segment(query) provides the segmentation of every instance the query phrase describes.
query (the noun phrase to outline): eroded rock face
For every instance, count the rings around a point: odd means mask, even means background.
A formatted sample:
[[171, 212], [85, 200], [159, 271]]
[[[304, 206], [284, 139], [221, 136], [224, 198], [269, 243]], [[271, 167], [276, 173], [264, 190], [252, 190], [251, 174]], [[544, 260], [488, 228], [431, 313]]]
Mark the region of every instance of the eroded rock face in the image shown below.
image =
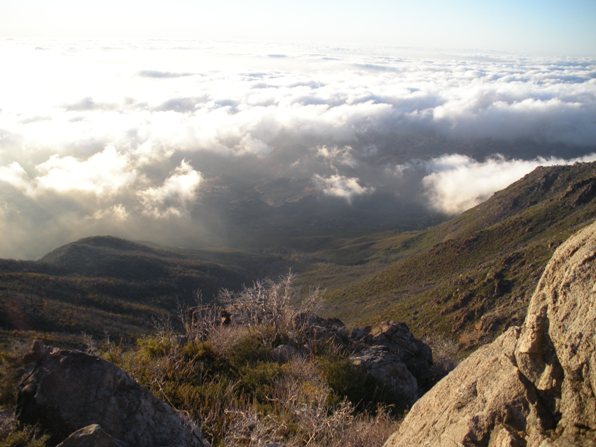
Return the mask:
[[596, 222], [561, 246], [551, 260], [530, 303], [526, 320], [516, 350], [515, 357], [520, 371], [536, 388], [542, 400], [557, 420], [557, 434], [564, 438], [574, 439], [589, 427], [592, 431], [592, 440], [596, 440], [596, 319]]
[[501, 447], [530, 446], [594, 446], [596, 432], [596, 222], [573, 236], [556, 251], [548, 265], [531, 300], [526, 321], [521, 328], [511, 328], [492, 343], [481, 348], [465, 360], [415, 404], [396, 433], [386, 442], [385, 447], [436, 446], [476, 446]]
[[93, 424], [99, 424], [107, 434], [129, 446], [184, 446], [201, 447], [206, 446], [197, 427], [182, 418], [170, 407], [143, 388], [127, 374], [116, 366], [97, 357], [76, 351], [55, 349], [50, 350], [37, 342], [26, 360], [32, 363], [32, 368], [19, 385], [16, 415], [22, 423], [37, 424], [52, 435], [53, 443], [61, 441], [75, 431]]

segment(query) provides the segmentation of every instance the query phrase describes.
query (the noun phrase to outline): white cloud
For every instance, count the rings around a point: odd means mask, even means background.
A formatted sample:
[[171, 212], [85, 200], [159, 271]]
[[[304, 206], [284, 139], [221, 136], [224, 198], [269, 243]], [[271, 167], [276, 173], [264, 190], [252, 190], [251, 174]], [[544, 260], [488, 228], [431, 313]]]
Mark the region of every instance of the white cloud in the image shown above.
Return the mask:
[[349, 202], [356, 196], [366, 195], [374, 192], [374, 188], [361, 185], [358, 178], [344, 176], [337, 174], [325, 177], [316, 174], [313, 178], [314, 182], [323, 193], [329, 196], [342, 198]]
[[111, 221], [124, 222], [128, 220], [130, 216], [128, 211], [125, 205], [118, 203], [106, 208], [99, 209], [92, 213], [88, 218], [90, 220], [95, 220], [99, 221], [104, 220]]
[[356, 162], [353, 157], [352, 152], [353, 150], [351, 146], [342, 146], [344, 147], [322, 145], [315, 148], [317, 155], [321, 158], [329, 162], [330, 166], [343, 165], [354, 168], [356, 166]]
[[179, 165], [164, 182], [161, 186], [147, 188], [138, 193], [143, 209], [143, 213], [153, 217], [160, 218], [181, 216], [186, 210], [187, 205], [195, 198], [198, 189], [203, 179], [201, 173], [193, 169], [191, 165], [183, 160]]
[[431, 173], [425, 176], [422, 181], [427, 193], [431, 206], [440, 211], [449, 214], [456, 214], [464, 211], [486, 200], [495, 192], [505, 188], [539, 166], [547, 166], [569, 164], [579, 162], [596, 161], [596, 154], [584, 157], [568, 160], [553, 158], [539, 158], [531, 160], [507, 159], [502, 156], [496, 156], [482, 162], [473, 159], [467, 156], [458, 154], [452, 154], [436, 158], [427, 163], [426, 167]]
[[[179, 223], [177, 239], [191, 238], [205, 227], [223, 228], [238, 216], [247, 216], [242, 207], [259, 201], [276, 204], [276, 213], [283, 216], [283, 205], [317, 194], [356, 202], [390, 200], [396, 202], [378, 202], [366, 209], [410, 210], [414, 203], [425, 211], [429, 196], [435, 209], [453, 214], [477, 203], [551, 157], [563, 161], [596, 151], [596, 60], [522, 59], [505, 55], [417, 54], [409, 50], [361, 51], [307, 48], [254, 48], [227, 44], [179, 42], [120, 43], [106, 50], [101, 43], [45, 42], [46, 51], [36, 51], [34, 42], [0, 41], [3, 67], [0, 89], [0, 186], [0, 202], [5, 210], [0, 225], [24, 226], [40, 240], [53, 233], [44, 227], [46, 221], [70, 235], [75, 227], [83, 233], [105, 232], [115, 228], [151, 228], [158, 237]], [[106, 227], [108, 221], [123, 223], [121, 227]], [[284, 54], [283, 58], [265, 55]]]
[[113, 194], [133, 183], [136, 178], [136, 173], [130, 164], [128, 157], [120, 153], [112, 146], [108, 146], [101, 152], [94, 154], [84, 161], [71, 156], [65, 156], [53, 155], [46, 161], [36, 166], [37, 171], [41, 174], [35, 180], [37, 191], [53, 191], [59, 193], [80, 192], [93, 194], [97, 196], [103, 196]]
[[7, 166], [0, 166], [0, 181], [8, 184], [21, 191], [26, 192], [30, 192], [31, 188], [30, 179], [26, 171], [17, 161], [11, 163]]

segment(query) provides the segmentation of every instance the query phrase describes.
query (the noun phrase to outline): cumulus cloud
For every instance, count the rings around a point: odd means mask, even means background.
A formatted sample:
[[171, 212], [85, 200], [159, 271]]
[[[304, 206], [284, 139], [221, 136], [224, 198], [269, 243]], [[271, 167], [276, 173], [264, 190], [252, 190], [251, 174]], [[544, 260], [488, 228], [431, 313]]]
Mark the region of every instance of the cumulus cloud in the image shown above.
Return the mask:
[[17, 161], [11, 163], [7, 166], [0, 166], [0, 182], [3, 182], [19, 190], [30, 192], [31, 190], [31, 186], [29, 177], [27, 173], [24, 169]]
[[179, 216], [185, 211], [187, 206], [195, 197], [198, 189], [203, 179], [201, 173], [193, 169], [190, 164], [183, 160], [177, 168], [167, 177], [162, 185], [143, 190], [138, 193], [142, 204], [144, 213], [157, 218], [162, 218], [172, 216]]
[[108, 146], [104, 150], [93, 155], [84, 161], [71, 156], [62, 157], [54, 154], [46, 161], [36, 166], [36, 170], [40, 173], [35, 180], [37, 190], [48, 190], [60, 193], [81, 192], [103, 196], [113, 194], [123, 188], [132, 184], [136, 178], [136, 173], [126, 156], [120, 153], [112, 146]]
[[596, 61], [521, 58], [507, 55], [459, 54], [417, 55], [411, 51], [360, 51], [356, 49], [258, 48], [214, 44], [204, 45], [175, 42], [121, 44], [106, 51], [101, 44], [57, 42], [36, 53], [32, 42], [5, 41], [0, 44], [6, 58], [0, 90], [0, 228], [23, 229], [21, 241], [0, 247], [0, 256], [42, 255], [40, 240], [51, 240], [53, 246], [79, 235], [114, 232], [127, 237], [160, 238], [160, 242], [200, 245], [245, 240], [295, 225], [303, 229], [333, 228], [341, 214], [343, 223], [363, 230], [397, 228], [407, 220], [409, 228], [440, 213], [456, 213], [479, 202], [540, 164], [563, 163], [596, 152]]
[[484, 201], [497, 191], [503, 189], [530, 172], [539, 166], [546, 166], [570, 164], [581, 162], [596, 161], [596, 154], [589, 156], [567, 160], [554, 158], [538, 158], [530, 160], [507, 159], [501, 155], [489, 158], [485, 161], [478, 161], [462, 154], [450, 154], [433, 159], [426, 163], [427, 170], [433, 171], [424, 177], [422, 181], [431, 204], [435, 209], [448, 214], [456, 214], [464, 211]]
[[350, 203], [353, 197], [371, 193], [375, 190], [372, 187], [362, 186], [357, 178], [344, 176], [336, 174], [326, 177], [315, 175], [314, 180], [320, 189], [327, 195], [345, 199]]
[[126, 207], [122, 204], [119, 203], [104, 209], [99, 209], [93, 212], [87, 219], [94, 220], [106, 220], [124, 222], [129, 219], [129, 213]]

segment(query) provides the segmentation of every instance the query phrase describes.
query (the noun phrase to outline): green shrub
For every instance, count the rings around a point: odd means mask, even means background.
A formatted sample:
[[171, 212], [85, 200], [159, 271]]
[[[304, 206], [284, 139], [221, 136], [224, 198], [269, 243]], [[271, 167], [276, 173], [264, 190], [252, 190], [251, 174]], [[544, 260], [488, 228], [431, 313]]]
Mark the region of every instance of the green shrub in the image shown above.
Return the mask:
[[3, 377], [0, 381], [0, 410], [4, 407], [12, 407], [16, 402], [16, 396], [18, 384], [22, 374], [23, 374], [23, 369], [20, 365], [19, 361], [26, 351], [22, 346], [11, 350], [0, 351], [0, 377]]
[[260, 361], [265, 361], [269, 358], [271, 350], [263, 344], [262, 337], [256, 333], [248, 333], [237, 340], [230, 348], [226, 355], [226, 357], [233, 366], [240, 368], [247, 364], [254, 364]]
[[330, 397], [331, 403], [336, 404], [347, 398], [355, 407], [358, 411], [365, 411], [374, 412], [380, 404], [393, 406], [395, 410], [404, 408], [404, 399], [398, 394], [384, 386], [377, 380], [373, 377], [365, 373], [352, 364], [349, 358], [341, 357], [320, 357], [318, 361], [324, 377], [333, 393]]
[[176, 346], [176, 342], [170, 337], [159, 335], [156, 336], [144, 337], [137, 340], [137, 344], [139, 349], [138, 353], [146, 358], [151, 359], [166, 355], [174, 350]]
[[240, 379], [239, 386], [241, 391], [261, 403], [266, 402], [271, 393], [271, 389], [275, 382], [282, 374], [282, 368], [278, 363], [272, 362], [260, 362], [253, 365], [246, 365], [240, 369]]
[[14, 430], [9, 433], [0, 435], [4, 439], [0, 439], [0, 447], [45, 447], [49, 437], [48, 435], [35, 436], [35, 430], [33, 427], [26, 427], [21, 430]]

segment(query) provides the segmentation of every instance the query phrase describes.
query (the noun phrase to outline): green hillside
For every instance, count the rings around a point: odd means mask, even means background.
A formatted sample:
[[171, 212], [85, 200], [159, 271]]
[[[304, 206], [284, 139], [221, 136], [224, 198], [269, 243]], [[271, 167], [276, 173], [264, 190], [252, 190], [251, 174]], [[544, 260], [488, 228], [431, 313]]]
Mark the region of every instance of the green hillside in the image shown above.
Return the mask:
[[596, 218], [596, 162], [569, 166], [539, 168], [485, 202], [455, 218], [425, 231], [372, 237], [344, 241], [344, 245], [319, 252], [320, 262], [304, 274], [310, 282], [319, 280], [328, 287], [325, 312], [355, 324], [370, 323], [384, 318], [405, 322], [419, 335], [438, 335], [457, 339], [463, 348], [470, 348], [493, 338], [509, 325], [518, 323], [523, 319], [528, 301], [546, 263], [557, 246], [580, 227]]

